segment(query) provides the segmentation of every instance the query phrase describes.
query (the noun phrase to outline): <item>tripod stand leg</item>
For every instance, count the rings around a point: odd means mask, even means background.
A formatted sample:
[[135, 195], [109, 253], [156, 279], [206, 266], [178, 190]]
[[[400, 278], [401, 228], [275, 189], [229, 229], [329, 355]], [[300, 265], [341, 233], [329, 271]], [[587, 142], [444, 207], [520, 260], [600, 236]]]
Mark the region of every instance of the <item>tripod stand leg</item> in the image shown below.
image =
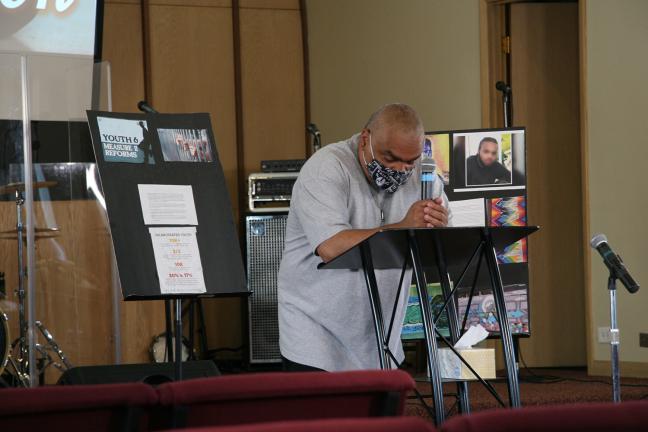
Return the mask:
[[[450, 334], [450, 340], [454, 345], [458, 340], [461, 334], [455, 298], [452, 292], [451, 282], [449, 277], [444, 251], [437, 232], [434, 237], [434, 245], [436, 250], [437, 266], [439, 272], [440, 282], [444, 298], [447, 302], [447, 307], [445, 308], [447, 315]], [[470, 405], [468, 387], [468, 382], [457, 382], [457, 388], [460, 412], [466, 414], [470, 412]]]
[[368, 245], [364, 242], [361, 246], [361, 255], [364, 274], [374, 321], [374, 325], [377, 343], [379, 357], [380, 369], [389, 369], [389, 365], [386, 353], [387, 348], [385, 344], [384, 323], [381, 304], [375, 276], [371, 253]]
[[422, 318], [423, 329], [426, 342], [428, 366], [434, 401], [435, 423], [437, 425], [441, 424], [445, 419], [445, 410], [443, 396], [443, 390], [438, 358], [438, 349], [435, 330], [435, 327], [430, 309], [429, 298], [425, 277], [420, 259], [419, 249], [414, 232], [410, 230], [408, 236], [409, 251], [414, 273]]
[[36, 321], [35, 324], [41, 332], [46, 340], [46, 342], [58, 356], [66, 369], [71, 369], [72, 365], [69, 361], [64, 353], [55, 340], [52, 335], [47, 329], [40, 321]]
[[182, 300], [179, 298], [174, 299], [175, 309], [175, 368], [175, 381], [182, 381], [182, 341], [183, 337], [182, 326]]
[[516, 408], [521, 406], [520, 398], [518, 373], [516, 365], [515, 352], [511, 331], [508, 319], [502, 281], [497, 260], [497, 255], [489, 232], [486, 228], [483, 233], [484, 236], [486, 261], [493, 291], [493, 297], [496, 308], [504, 354], [505, 365], [507, 374], [507, 383], [509, 394], [510, 406]]

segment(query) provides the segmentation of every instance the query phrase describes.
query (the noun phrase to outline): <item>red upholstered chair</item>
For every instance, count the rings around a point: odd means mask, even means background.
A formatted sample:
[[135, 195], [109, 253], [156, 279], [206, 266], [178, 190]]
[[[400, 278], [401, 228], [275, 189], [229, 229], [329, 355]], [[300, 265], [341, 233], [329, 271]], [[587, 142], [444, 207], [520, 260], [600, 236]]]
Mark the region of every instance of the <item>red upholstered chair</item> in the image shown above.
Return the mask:
[[157, 389], [161, 405], [168, 407], [173, 416], [173, 423], [162, 423], [156, 426], [163, 428], [172, 425], [184, 427], [196, 427], [218, 425], [229, 425], [277, 421], [402, 415], [406, 393], [414, 388], [414, 381], [407, 373], [400, 371], [357, 371], [339, 373], [317, 372], [293, 373], [273, 373], [234, 375], [161, 384]]
[[220, 426], [190, 429], [174, 429], [179, 432], [305, 432], [423, 432], [436, 432], [432, 424], [417, 417], [394, 417], [392, 418], [334, 419], [279, 422], [230, 426]]
[[123, 384], [57, 386], [33, 388], [0, 389], [0, 430], [5, 431], [39, 430], [56, 431], [127, 431], [148, 430], [148, 419], [147, 410], [157, 404], [157, 394], [153, 388], [143, 383], [129, 383]]
[[551, 431], [644, 431], [648, 430], [648, 401], [632, 401], [619, 404], [607, 403], [596, 403], [533, 407], [518, 409], [502, 409], [486, 411], [464, 416], [454, 417], [442, 424], [440, 430], [446, 432], [463, 432], [482, 431], [497, 432], [520, 431], [530, 432]]

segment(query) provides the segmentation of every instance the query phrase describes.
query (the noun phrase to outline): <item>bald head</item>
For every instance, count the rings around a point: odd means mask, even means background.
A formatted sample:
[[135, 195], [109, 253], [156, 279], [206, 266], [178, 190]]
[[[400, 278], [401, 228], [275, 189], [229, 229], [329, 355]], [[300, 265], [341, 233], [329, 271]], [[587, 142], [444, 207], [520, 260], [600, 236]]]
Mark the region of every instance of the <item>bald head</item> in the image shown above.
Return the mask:
[[386, 135], [390, 135], [394, 132], [403, 135], [410, 135], [421, 136], [424, 134], [424, 130], [421, 119], [414, 109], [409, 105], [398, 103], [391, 103], [383, 106], [371, 115], [365, 126], [375, 136], [385, 137]]
[[400, 171], [414, 168], [414, 164], [420, 157], [423, 145], [424, 129], [420, 118], [413, 108], [404, 104], [395, 103], [384, 106], [371, 115], [359, 137], [358, 157], [364, 169], [366, 176], [370, 179], [369, 173], [366, 167], [366, 163], [374, 158], [386, 167]]

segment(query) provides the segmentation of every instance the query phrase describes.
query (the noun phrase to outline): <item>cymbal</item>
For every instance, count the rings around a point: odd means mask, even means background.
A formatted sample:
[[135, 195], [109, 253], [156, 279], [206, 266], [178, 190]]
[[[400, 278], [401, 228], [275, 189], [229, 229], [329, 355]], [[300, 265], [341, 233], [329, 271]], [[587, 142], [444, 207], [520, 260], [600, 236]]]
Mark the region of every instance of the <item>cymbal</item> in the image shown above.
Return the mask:
[[[0, 195], [10, 194], [14, 194], [16, 192], [21, 192], [25, 190], [25, 182], [17, 182], [15, 183], [10, 183], [6, 185], [0, 187]], [[41, 181], [32, 183], [33, 189], [50, 188], [55, 186], [59, 183], [56, 181]]]
[[[37, 227], [33, 230], [35, 231], [35, 240], [54, 237], [60, 234], [60, 228], [41, 228]], [[0, 231], [0, 240], [8, 240], [17, 238], [17, 229], [16, 228], [10, 230]], [[23, 233], [23, 237], [27, 236], [26, 235], [26, 228], [24, 228]]]

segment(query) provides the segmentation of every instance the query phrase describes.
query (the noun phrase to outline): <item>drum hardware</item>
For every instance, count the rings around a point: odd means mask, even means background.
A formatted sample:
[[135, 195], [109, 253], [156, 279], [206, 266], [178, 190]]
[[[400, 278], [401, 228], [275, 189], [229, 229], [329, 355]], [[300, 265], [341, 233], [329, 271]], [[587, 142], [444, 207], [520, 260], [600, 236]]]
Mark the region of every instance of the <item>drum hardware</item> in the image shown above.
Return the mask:
[[[22, 193], [25, 189], [25, 183], [11, 183], [0, 188], [0, 194], [15, 193], [16, 213], [16, 229], [0, 232], [0, 239], [16, 239], [18, 256], [18, 286], [16, 291], [18, 298], [18, 306], [19, 336], [12, 344], [5, 357], [0, 359], [5, 366], [9, 364], [13, 370], [13, 374], [16, 382], [25, 387], [29, 387], [31, 380], [29, 368], [29, 348], [27, 340], [28, 324], [25, 312], [26, 303], [25, 280], [26, 274], [23, 260], [24, 252], [23, 245], [26, 234], [22, 219], [22, 208], [24, 204], [24, 198]], [[46, 368], [52, 365], [63, 371], [72, 367], [64, 353], [45, 326], [39, 321], [35, 321], [35, 325], [43, 335], [46, 341], [44, 345], [36, 343], [33, 349], [40, 355], [36, 362], [37, 366], [37, 374], [42, 377]], [[35, 239], [48, 238], [58, 234], [59, 228], [35, 228]], [[58, 183], [54, 181], [45, 181], [33, 183], [33, 189], [54, 187]], [[62, 362], [58, 364], [47, 351], [52, 350]], [[4, 318], [5, 328], [7, 319], [5, 314]], [[6, 333], [7, 343], [9, 338], [7, 329]]]

